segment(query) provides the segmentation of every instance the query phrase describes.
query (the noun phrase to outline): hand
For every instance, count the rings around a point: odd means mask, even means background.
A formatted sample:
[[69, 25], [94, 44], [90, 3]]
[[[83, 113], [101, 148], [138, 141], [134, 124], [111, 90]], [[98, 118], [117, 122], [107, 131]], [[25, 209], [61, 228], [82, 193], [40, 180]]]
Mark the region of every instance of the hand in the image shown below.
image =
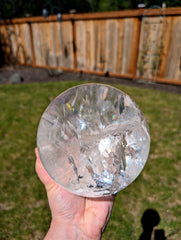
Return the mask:
[[48, 200], [52, 216], [50, 228], [44, 240], [75, 240], [73, 239], [82, 240], [96, 240], [101, 238], [101, 235], [110, 217], [113, 204], [114, 200], [114, 196], [110, 196], [99, 198], [87, 198], [75, 195], [67, 191], [54, 182], [50, 177], [44, 168], [41, 162], [36, 147], [35, 151], [37, 159], [36, 160], [36, 171], [41, 181], [45, 186], [47, 192]]

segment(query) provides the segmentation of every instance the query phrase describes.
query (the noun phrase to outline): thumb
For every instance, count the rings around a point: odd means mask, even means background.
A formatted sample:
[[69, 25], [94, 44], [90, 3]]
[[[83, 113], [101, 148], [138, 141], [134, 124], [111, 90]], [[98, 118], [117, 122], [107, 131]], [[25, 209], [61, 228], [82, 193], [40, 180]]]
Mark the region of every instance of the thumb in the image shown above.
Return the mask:
[[38, 176], [41, 181], [45, 186], [46, 187], [48, 186], [46, 185], [54, 184], [54, 181], [49, 175], [45, 169], [41, 161], [38, 153], [38, 149], [36, 148], [35, 147], [36, 162], [35, 166], [36, 172]]

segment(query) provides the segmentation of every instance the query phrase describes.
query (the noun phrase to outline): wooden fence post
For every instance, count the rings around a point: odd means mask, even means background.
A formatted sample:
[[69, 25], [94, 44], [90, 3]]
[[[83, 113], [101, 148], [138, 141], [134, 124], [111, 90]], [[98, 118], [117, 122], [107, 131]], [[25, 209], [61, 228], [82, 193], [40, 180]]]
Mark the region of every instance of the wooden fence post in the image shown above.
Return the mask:
[[136, 42], [135, 46], [136, 44], [136, 51], [135, 62], [134, 67], [133, 80], [136, 80], [137, 68], [138, 59], [139, 55], [139, 47], [140, 43], [141, 29], [143, 14], [144, 9], [140, 9], [140, 13], [138, 15], [138, 29]]
[[76, 69], [77, 67], [77, 55], [76, 40], [76, 30], [75, 21], [73, 17], [71, 18], [72, 28], [72, 36], [73, 40], [72, 38], [73, 44], [73, 69]]
[[34, 47], [33, 38], [33, 34], [32, 29], [31, 22], [28, 22], [30, 36], [31, 48], [32, 62], [32, 66], [35, 66], [36, 62], [35, 61], [35, 54]]

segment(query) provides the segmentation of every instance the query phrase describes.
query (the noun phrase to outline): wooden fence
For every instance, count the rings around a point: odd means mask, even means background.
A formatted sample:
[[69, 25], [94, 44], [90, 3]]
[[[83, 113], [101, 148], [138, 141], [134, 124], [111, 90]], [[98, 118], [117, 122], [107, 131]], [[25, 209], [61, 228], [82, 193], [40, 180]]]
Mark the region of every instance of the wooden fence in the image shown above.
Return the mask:
[[[101, 13], [73, 14], [64, 14], [62, 17], [62, 23], [58, 22], [56, 16], [51, 16], [46, 19], [42, 17], [33, 17], [0, 21], [0, 40], [6, 63], [9, 64], [18, 64], [36, 67], [61, 68], [65, 70], [78, 71], [101, 74], [109, 73], [110, 76], [115, 76], [132, 79], [142, 79], [174, 84], [181, 84], [181, 8], [166, 8], [161, 22], [158, 13], [158, 9], [152, 9], [145, 15], [146, 10], [142, 9]], [[150, 48], [146, 43], [150, 43], [152, 47]], [[155, 62], [158, 58], [157, 68]]]

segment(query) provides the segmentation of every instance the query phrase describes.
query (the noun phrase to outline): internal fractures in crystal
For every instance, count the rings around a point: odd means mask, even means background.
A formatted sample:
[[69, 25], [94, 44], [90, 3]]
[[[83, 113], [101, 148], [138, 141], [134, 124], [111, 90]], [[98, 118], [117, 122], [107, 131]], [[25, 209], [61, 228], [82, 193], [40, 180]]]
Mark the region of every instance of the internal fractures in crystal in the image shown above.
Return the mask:
[[150, 140], [149, 133], [145, 118], [141, 111], [133, 101], [127, 95], [120, 91], [109, 86], [98, 84], [86, 84], [71, 89], [58, 96], [48, 107], [43, 115], [39, 125], [37, 140], [38, 147], [43, 164], [55, 181], [68, 190], [72, 192], [83, 196], [94, 197], [112, 194], [124, 188], [134, 180], [142, 170], [148, 156]]

